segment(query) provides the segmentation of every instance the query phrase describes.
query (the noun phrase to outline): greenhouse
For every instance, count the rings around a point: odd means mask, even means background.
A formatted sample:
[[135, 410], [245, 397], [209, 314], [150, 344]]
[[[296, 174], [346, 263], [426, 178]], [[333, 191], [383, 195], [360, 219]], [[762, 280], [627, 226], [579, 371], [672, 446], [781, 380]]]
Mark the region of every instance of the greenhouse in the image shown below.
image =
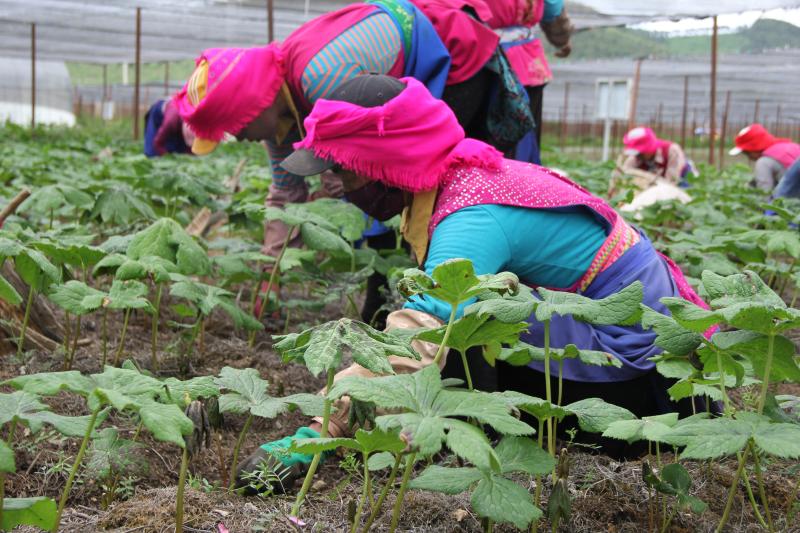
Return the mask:
[[663, 5], [625, 0], [186, 0], [0, 0], [0, 57], [7, 70], [0, 83], [0, 509], [0, 532], [210, 532], [785, 532], [800, 531], [800, 157], [800, 0], [681, 0]]

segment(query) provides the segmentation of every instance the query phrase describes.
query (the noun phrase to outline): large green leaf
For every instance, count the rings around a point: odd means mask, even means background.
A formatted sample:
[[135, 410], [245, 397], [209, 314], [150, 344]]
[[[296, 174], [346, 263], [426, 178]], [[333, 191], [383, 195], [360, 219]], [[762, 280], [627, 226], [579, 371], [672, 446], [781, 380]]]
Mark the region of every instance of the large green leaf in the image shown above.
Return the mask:
[[655, 442], [665, 442], [664, 437], [678, 421], [678, 413], [666, 413], [668, 414], [645, 417], [635, 420], [619, 420], [611, 423], [608, 427], [601, 436], [633, 442], [643, 440]]
[[377, 452], [401, 453], [405, 448], [407, 444], [401, 439], [396, 431], [387, 432], [377, 428], [368, 432], [361, 429], [357, 430], [353, 438], [318, 438], [293, 440], [290, 452], [303, 453], [309, 455], [333, 450], [342, 447], [365, 454], [371, 454]]
[[39, 401], [39, 397], [29, 391], [17, 391], [10, 393], [0, 393], [0, 427], [12, 421], [16, 421], [28, 425], [32, 422], [36, 425], [35, 415], [39, 412], [48, 409], [48, 406]]
[[[556, 362], [576, 358], [585, 364], [596, 366], [612, 366], [622, 368], [622, 363], [618, 358], [607, 352], [579, 349], [575, 344], [569, 344], [562, 348], [550, 348], [550, 358]], [[497, 358], [515, 366], [525, 366], [534, 361], [545, 361], [545, 355], [544, 348], [534, 346], [523, 342], [519, 342], [509, 348], [503, 348]]]
[[303, 223], [300, 227], [300, 232], [304, 243], [310, 248], [314, 250], [335, 253], [348, 254], [352, 253], [352, 249], [348, 243], [335, 232], [327, 229], [316, 224], [308, 223]]
[[489, 316], [506, 323], [516, 323], [526, 321], [532, 314], [539, 300], [533, 296], [530, 288], [524, 285], [520, 285], [518, 294], [500, 294], [493, 292], [487, 292], [480, 295], [479, 301], [466, 307], [464, 311], [465, 315], [475, 314], [480, 317]]
[[472, 495], [471, 502], [473, 509], [480, 515], [499, 523], [508, 522], [520, 529], [526, 529], [531, 522], [539, 519], [543, 514], [541, 510], [534, 505], [530, 493], [525, 489], [512, 481], [493, 474], [483, 478], [476, 487]]
[[[22, 298], [13, 286], [0, 274], [0, 299], [12, 305], [18, 305], [22, 302]], [[0, 267], [2, 264], [0, 262]]]
[[103, 292], [88, 286], [84, 282], [76, 280], [71, 280], [62, 285], [54, 285], [48, 295], [49, 299], [61, 308], [70, 313], [77, 315], [83, 315], [94, 311], [101, 307], [106, 294]]
[[145, 459], [139, 453], [143, 446], [139, 443], [121, 437], [116, 428], [104, 428], [91, 442], [91, 446], [87, 454], [88, 460], [86, 467], [88, 472], [101, 478], [106, 478], [115, 473], [122, 474], [128, 474], [134, 472], [143, 471], [147, 464]]
[[50, 498], [44, 497], [33, 497], [31, 498], [5, 498], [3, 501], [3, 508], [2, 521], [0, 528], [4, 531], [10, 531], [18, 526], [25, 525], [35, 526], [45, 531], [50, 531], [56, 526], [57, 506], [55, 501]]
[[638, 322], [640, 314], [640, 306], [643, 296], [643, 287], [641, 281], [636, 281], [618, 292], [602, 299], [592, 299], [575, 293], [538, 288], [538, 291], [542, 298], [535, 311], [537, 320], [541, 321], [550, 320], [554, 315], [571, 316], [577, 320], [599, 325], [607, 325], [626, 324]]
[[[756, 375], [763, 376], [766, 371], [766, 361], [769, 344], [769, 337], [761, 333], [750, 331], [717, 332], [711, 339], [712, 343], [721, 349], [747, 357], [751, 362]], [[800, 383], [800, 368], [794, 358], [796, 349], [794, 343], [783, 335], [775, 335], [773, 341], [773, 357], [770, 375], [770, 380], [775, 381], [789, 380]]]
[[14, 473], [16, 469], [15, 459], [13, 450], [4, 440], [0, 439], [0, 473]]
[[387, 356], [399, 356], [420, 360], [419, 356], [411, 347], [409, 343], [395, 336], [380, 332], [361, 322], [343, 318], [336, 321], [328, 322], [296, 334], [275, 337], [274, 349], [283, 356], [284, 361], [302, 361], [314, 375], [337, 369], [342, 365], [344, 354], [350, 354], [354, 362], [377, 374], [393, 374], [394, 372]]
[[50, 284], [59, 282], [61, 277], [61, 273], [59, 269], [48, 260], [44, 254], [37, 250], [27, 247], [14, 258], [16, 270], [22, 280], [35, 290], [39, 291]]
[[666, 436], [667, 441], [676, 445], [686, 445], [681, 457], [688, 459], [711, 459], [734, 454], [742, 450], [752, 438], [756, 446], [767, 454], [782, 458], [800, 458], [800, 425], [785, 423], [772, 423], [770, 418], [753, 413], [740, 412], [735, 419], [726, 417], [706, 420], [696, 420], [689, 423], [676, 425]]
[[586, 398], [563, 407], [566, 411], [577, 416], [581, 429], [590, 432], [601, 433], [608, 429], [609, 425], [615, 421], [635, 419], [635, 415], [626, 409], [606, 402], [599, 398]]
[[323, 414], [323, 399], [320, 395], [308, 394], [297, 394], [283, 398], [274, 398], [267, 395], [268, 382], [260, 378], [258, 371], [252, 368], [244, 369], [237, 369], [230, 367], [224, 367], [215, 381], [215, 385], [226, 392], [219, 397], [219, 406], [220, 412], [233, 412], [239, 414], [249, 413], [264, 418], [273, 418], [281, 414], [298, 408], [305, 414], [309, 416], [318, 416]]
[[560, 421], [570, 413], [563, 408], [539, 398], [523, 394], [516, 391], [493, 392], [493, 395], [499, 397], [508, 403], [508, 405], [514, 408], [530, 414], [540, 420], [550, 417], [554, 417]]
[[168, 218], [163, 218], [156, 221], [152, 225], [136, 234], [128, 246], [127, 253], [129, 258], [136, 260], [149, 256], [156, 256], [166, 260], [176, 265], [180, 273], [187, 274], [207, 274], [210, 270], [210, 262], [205, 251], [176, 221]]
[[491, 275], [476, 276], [471, 260], [456, 258], [445, 261], [433, 269], [431, 276], [417, 269], [409, 269], [404, 272], [404, 276], [398, 283], [398, 290], [407, 298], [416, 295], [430, 296], [454, 306], [467, 301], [485, 292], [506, 293], [516, 294], [519, 286], [519, 280], [514, 274], [507, 272]]
[[[528, 322], [507, 323], [491, 319], [487, 316], [480, 316], [476, 314], [464, 316], [453, 323], [446, 345], [464, 354], [470, 347], [500, 343], [510, 344], [517, 342], [520, 333], [528, 329]], [[447, 326], [421, 332], [416, 335], [417, 339], [438, 344], [442, 343], [446, 334]]]
[[375, 419], [378, 427], [388, 430], [398, 429], [407, 439], [412, 447], [425, 456], [439, 452], [444, 442], [455, 453], [484, 469], [498, 469], [497, 460], [483, 432], [459, 418], [469, 417], [506, 435], [524, 435], [533, 433], [533, 428], [513, 417], [510, 413], [511, 408], [506, 400], [488, 393], [443, 389], [438, 367], [429, 366], [412, 374], [370, 378], [352, 376], [336, 381], [328, 396], [333, 399], [346, 395], [361, 401], [371, 402], [381, 408], [389, 408], [403, 412], [381, 415]]

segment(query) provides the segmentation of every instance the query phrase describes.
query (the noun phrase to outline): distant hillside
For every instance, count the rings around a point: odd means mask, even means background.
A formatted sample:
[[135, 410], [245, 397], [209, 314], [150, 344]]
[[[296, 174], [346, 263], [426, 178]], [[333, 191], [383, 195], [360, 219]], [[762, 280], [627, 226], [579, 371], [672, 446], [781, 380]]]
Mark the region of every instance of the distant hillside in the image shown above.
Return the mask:
[[[569, 60], [649, 56], [658, 57], [686, 57], [709, 55], [710, 38], [708, 35], [671, 37], [661, 34], [626, 28], [602, 28], [581, 32], [573, 37], [573, 51]], [[719, 36], [719, 49], [721, 53], [758, 53], [766, 50], [785, 47], [800, 48], [800, 27], [780, 21], [768, 19], [760, 19], [751, 27]], [[553, 49], [548, 46], [551, 58]]]

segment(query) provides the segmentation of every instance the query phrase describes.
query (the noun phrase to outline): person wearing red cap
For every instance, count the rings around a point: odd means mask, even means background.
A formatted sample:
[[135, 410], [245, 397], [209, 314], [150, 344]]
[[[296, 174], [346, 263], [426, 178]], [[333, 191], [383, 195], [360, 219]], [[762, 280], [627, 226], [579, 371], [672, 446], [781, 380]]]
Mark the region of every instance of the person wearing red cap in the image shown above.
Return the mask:
[[776, 138], [762, 125], [758, 123], [753, 123], [741, 130], [734, 139], [735, 147], [728, 152], [732, 155], [744, 153], [750, 161], [755, 161], [753, 184], [764, 191], [772, 192], [776, 187], [783, 176], [796, 160], [800, 159], [800, 145], [787, 138]]
[[622, 171], [635, 170], [639, 176], [643, 172], [650, 175], [650, 184], [655, 183], [661, 177], [673, 185], [686, 185], [685, 178], [692, 170], [692, 165], [687, 159], [682, 148], [676, 143], [658, 138], [651, 128], [641, 126], [632, 129], [626, 133], [623, 139], [625, 158], [620, 166]]

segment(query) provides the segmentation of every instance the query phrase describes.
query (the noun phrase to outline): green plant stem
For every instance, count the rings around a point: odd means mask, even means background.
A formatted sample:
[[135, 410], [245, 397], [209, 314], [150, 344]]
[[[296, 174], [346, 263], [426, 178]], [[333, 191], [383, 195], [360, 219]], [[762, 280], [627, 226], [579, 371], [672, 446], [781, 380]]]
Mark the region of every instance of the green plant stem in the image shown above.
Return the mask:
[[63, 345], [63, 349], [65, 353], [67, 352], [70, 344], [71, 326], [71, 321], [70, 316], [71, 316], [69, 312], [65, 312], [65, 321], [64, 332]]
[[9, 429], [6, 440], [10, 447], [12, 445], [15, 439], [15, 434], [17, 426], [17, 418], [13, 419], [12, 420], [10, 424]]
[[738, 482], [742, 475], [747, 457], [749, 454], [749, 448], [746, 448], [744, 453], [740, 455], [737, 470], [731, 484], [723, 514], [721, 518], [715, 533], [721, 533], [728, 520], [733, 503], [736, 491], [738, 487]]
[[70, 370], [74, 361], [75, 354], [77, 350], [78, 341], [80, 336], [81, 328], [82, 316], [78, 315], [76, 319], [76, 323], [75, 332], [74, 336], [72, 340], [72, 345], [70, 350], [69, 355], [65, 362], [65, 370]]
[[774, 349], [774, 341], [775, 335], [771, 333], [768, 337], [768, 345], [767, 356], [765, 366], [764, 375], [762, 378], [762, 384], [758, 406], [758, 414], [761, 415], [764, 408], [770, 380]]
[[469, 391], [473, 391], [473, 384], [469, 367], [468, 361], [465, 352], [459, 352], [461, 357], [467, 383]]
[[[546, 399], [549, 404], [552, 404], [551, 376], [550, 369], [550, 320], [544, 320], [544, 359]], [[551, 456], [555, 458], [555, 449], [554, 426], [552, 417], [547, 417], [548, 435], [548, 451]], [[555, 474], [554, 475], [554, 482], [555, 480]]]
[[493, 533], [494, 529], [494, 523], [491, 519], [487, 519], [486, 527], [485, 529], [486, 533]]
[[103, 351], [101, 368], [104, 367], [107, 361], [108, 353], [108, 332], [107, 328], [108, 308], [104, 307], [103, 311], [103, 315], [101, 328], [102, 344], [102, 353]]
[[759, 509], [748, 477], [746, 472], [744, 472], [742, 478], [745, 487], [745, 491], [749, 502], [756, 518], [762, 526], [766, 529], [769, 527], [766, 522]]
[[794, 507], [797, 496], [800, 491], [800, 478], [799, 476], [797, 483], [796, 483], [791, 495], [787, 501], [787, 523], [790, 523], [795, 513]]
[[794, 308], [796, 302], [798, 297], [798, 291], [796, 287], [795, 288], [793, 291], [793, 294], [790, 305], [788, 306]]
[[[724, 412], [729, 414], [730, 410], [729, 399], [727, 394], [725, 382], [725, 374], [723, 370], [722, 363], [722, 358], [719, 349], [713, 348], [716, 354], [719, 376], [719, 384], [723, 399], [724, 407]], [[710, 406], [710, 402], [706, 401], [707, 406]]]
[[29, 321], [32, 304], [34, 293], [34, 288], [30, 286], [26, 306], [22, 326], [21, 324], [20, 336], [18, 342], [17, 358], [20, 359], [21, 358], [24, 345], [25, 341], [27, 326]]
[[2, 527], [3, 519], [3, 507], [4, 503], [5, 489], [6, 473], [0, 471], [0, 527]]
[[[255, 316], [255, 306], [260, 290], [260, 284], [264, 281], [261, 274], [256, 281], [256, 286], [254, 291], [253, 289], [250, 299], [250, 314]], [[254, 272], [259, 272], [261, 268], [261, 262], [256, 260]]]
[[175, 528], [175, 533], [183, 533], [184, 501], [184, 495], [189, 455], [188, 448], [184, 446], [182, 456], [181, 466], [178, 483], [176, 499]]
[[153, 372], [157, 372], [158, 368], [157, 345], [157, 341], [160, 317], [160, 306], [163, 288], [163, 283], [157, 283], [156, 296], [154, 306], [154, 312], [152, 320], [151, 333], [151, 368]]
[[114, 366], [119, 366], [120, 360], [123, 350], [124, 346], [124, 342], [126, 334], [131, 311], [130, 308], [125, 311], [123, 322], [123, 325], [117, 350], [115, 353]]
[[62, 492], [59, 503], [54, 527], [52, 531], [58, 533], [61, 517], [78, 470], [81, 464], [90, 439], [95, 427], [96, 421], [102, 406], [98, 406], [92, 413], [85, 433], [65, 486]]
[[664, 516], [664, 521], [661, 528], [660, 533], [666, 533], [677, 511], [677, 507], [673, 507], [668, 517]]
[[248, 413], [248, 416], [236, 442], [233, 453], [232, 461], [230, 469], [228, 490], [233, 491], [235, 486], [236, 476], [236, 470], [239, 454], [246, 435], [252, 423], [253, 417], [252, 413]]
[[[278, 256], [273, 265], [268, 283], [267, 288], [262, 299], [262, 303], [256, 320], [261, 321], [265, 310], [269, 303], [269, 296], [275, 282], [280, 269], [279, 266], [291, 239], [295, 226], [288, 226], [288, 232]], [[255, 330], [250, 333], [248, 345], [252, 348], [254, 344], [256, 332]], [[260, 280], [257, 292], [260, 290]]]
[[364, 480], [362, 490], [362, 495], [356, 511], [351, 529], [351, 533], [356, 533], [366, 501], [370, 499], [371, 489], [371, 479], [368, 466], [368, 454], [363, 452], [363, 458]]
[[660, 470], [662, 466], [662, 465], [660, 453], [660, 446], [658, 441], [655, 442], [657, 465]]
[[[299, 517], [299, 510], [310, 487], [314, 476], [322, 456], [321, 452], [314, 455], [300, 491], [291, 510], [290, 516], [295, 517]], [[320, 438], [327, 438], [332, 405], [332, 401], [326, 397], [324, 401], [323, 419], [320, 434]], [[333, 368], [328, 370], [327, 376], [326, 393], [332, 389], [335, 372]]]
[[400, 488], [394, 505], [390, 528], [390, 533], [394, 533], [397, 527], [403, 502], [407, 488], [408, 482], [410, 478], [416, 458], [416, 452], [412, 452], [407, 456], [407, 460]]
[[379, 514], [388, 493], [394, 483], [403, 455], [398, 453], [395, 458], [395, 462], [391, 470], [388, 478], [381, 492], [377, 501], [374, 505], [364, 527], [361, 531], [361, 533], [368, 533], [372, 524]]
[[759, 494], [764, 510], [768, 526], [768, 530], [772, 533], [775, 531], [769, 507], [761, 470], [760, 461], [758, 454], [753, 445], [752, 440], [750, 443], [750, 447], [753, 457], [757, 482], [758, 484]]
[[435, 355], [433, 362], [434, 365], [438, 365], [443, 355], [454, 323], [457, 310], [457, 305], [451, 305], [451, 311], [443, 339]]
[[[537, 474], [534, 478], [535, 482], [534, 505], [538, 508], [541, 502], [541, 477]], [[538, 419], [538, 431], [537, 435], [539, 448], [543, 448], [544, 419]], [[538, 521], [534, 520], [531, 525], [530, 532], [533, 533], [538, 533]]]

